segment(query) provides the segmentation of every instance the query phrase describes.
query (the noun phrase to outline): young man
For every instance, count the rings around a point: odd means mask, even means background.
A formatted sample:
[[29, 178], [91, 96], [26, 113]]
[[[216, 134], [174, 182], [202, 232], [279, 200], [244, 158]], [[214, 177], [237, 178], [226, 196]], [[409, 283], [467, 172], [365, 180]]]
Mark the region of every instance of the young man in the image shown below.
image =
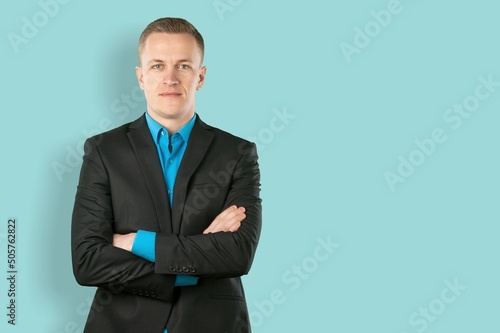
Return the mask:
[[176, 18], [164, 18], [151, 23], [142, 33], [139, 43], [139, 66], [136, 70], [139, 85], [144, 91], [147, 103], [147, 112], [137, 120], [87, 140], [72, 221], [72, 254], [74, 274], [79, 284], [98, 287], [84, 332], [196, 333], [251, 332], [241, 276], [249, 272], [260, 236], [261, 222], [260, 176], [255, 144], [205, 124], [195, 112], [196, 91], [202, 88], [207, 70], [203, 65], [204, 45], [202, 36], [188, 21]]

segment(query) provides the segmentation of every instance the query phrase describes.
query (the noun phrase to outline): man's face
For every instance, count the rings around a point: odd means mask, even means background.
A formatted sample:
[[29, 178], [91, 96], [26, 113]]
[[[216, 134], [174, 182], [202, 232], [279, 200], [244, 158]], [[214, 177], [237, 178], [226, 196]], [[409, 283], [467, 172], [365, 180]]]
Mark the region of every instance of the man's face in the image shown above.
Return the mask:
[[173, 34], [169, 33], [152, 33], [147, 39], [140, 56], [141, 66], [136, 68], [136, 72], [140, 86], [144, 91], [147, 103], [148, 113], [156, 120], [173, 121], [177, 123], [184, 123], [190, 120], [194, 114], [196, 90], [200, 89], [204, 82], [206, 67], [201, 66], [202, 54], [193, 36], [186, 33]]

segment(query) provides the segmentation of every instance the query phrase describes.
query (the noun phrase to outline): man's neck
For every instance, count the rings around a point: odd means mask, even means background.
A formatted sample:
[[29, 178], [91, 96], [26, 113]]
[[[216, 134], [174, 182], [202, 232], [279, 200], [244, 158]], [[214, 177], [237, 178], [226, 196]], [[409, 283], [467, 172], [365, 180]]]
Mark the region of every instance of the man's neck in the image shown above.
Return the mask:
[[170, 136], [177, 132], [187, 124], [191, 120], [194, 115], [194, 111], [191, 112], [184, 115], [180, 118], [168, 118], [162, 117], [153, 112], [149, 110], [147, 111], [149, 116], [157, 122], [168, 131], [169, 135]]

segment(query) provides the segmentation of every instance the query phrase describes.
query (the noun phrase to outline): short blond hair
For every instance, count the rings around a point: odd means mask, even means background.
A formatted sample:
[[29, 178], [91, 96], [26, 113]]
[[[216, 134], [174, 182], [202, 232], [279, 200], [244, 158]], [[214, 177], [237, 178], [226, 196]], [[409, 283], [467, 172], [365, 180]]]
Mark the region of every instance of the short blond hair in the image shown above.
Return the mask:
[[153, 33], [157, 32], [164, 33], [187, 33], [193, 36], [197, 44], [201, 51], [202, 55], [202, 62], [204, 55], [204, 41], [202, 35], [198, 31], [191, 23], [184, 19], [180, 18], [174, 18], [168, 17], [158, 19], [149, 24], [142, 33], [139, 40], [138, 50], [139, 64], [141, 60], [140, 57], [146, 41], [149, 36]]

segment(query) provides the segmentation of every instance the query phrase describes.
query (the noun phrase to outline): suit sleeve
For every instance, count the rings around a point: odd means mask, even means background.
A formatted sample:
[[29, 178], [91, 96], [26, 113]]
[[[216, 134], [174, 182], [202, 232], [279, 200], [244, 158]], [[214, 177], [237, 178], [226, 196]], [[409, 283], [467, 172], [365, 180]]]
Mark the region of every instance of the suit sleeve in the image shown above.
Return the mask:
[[[240, 147], [240, 156], [236, 161], [231, 177], [229, 190], [224, 205], [224, 209], [232, 205], [243, 206], [246, 210], [246, 218], [236, 232], [224, 232], [195, 235], [178, 235], [170, 233], [158, 233], [156, 240], [156, 273], [163, 274], [184, 274], [188, 272], [202, 278], [221, 278], [242, 276], [249, 272], [255, 253], [260, 235], [262, 220], [262, 215], [260, 193], [260, 174], [255, 143], [246, 143]], [[198, 218], [192, 215], [192, 219]]]
[[[156, 233], [142, 230], [138, 230], [132, 247], [132, 253], [151, 262], [156, 262], [155, 253]], [[183, 286], [191, 286], [196, 285], [198, 281], [198, 277], [190, 275], [176, 275], [176, 279], [175, 284], [176, 287]]]
[[112, 196], [108, 173], [102, 161], [97, 145], [92, 138], [86, 141], [84, 158], [77, 190], [72, 218], [71, 237], [71, 243], [73, 270], [77, 282], [82, 285], [106, 288], [114, 292], [126, 292], [134, 294], [142, 294], [167, 301], [171, 301], [176, 276], [155, 273], [155, 264], [139, 257], [127, 251], [112, 246], [114, 218], [112, 204]]

